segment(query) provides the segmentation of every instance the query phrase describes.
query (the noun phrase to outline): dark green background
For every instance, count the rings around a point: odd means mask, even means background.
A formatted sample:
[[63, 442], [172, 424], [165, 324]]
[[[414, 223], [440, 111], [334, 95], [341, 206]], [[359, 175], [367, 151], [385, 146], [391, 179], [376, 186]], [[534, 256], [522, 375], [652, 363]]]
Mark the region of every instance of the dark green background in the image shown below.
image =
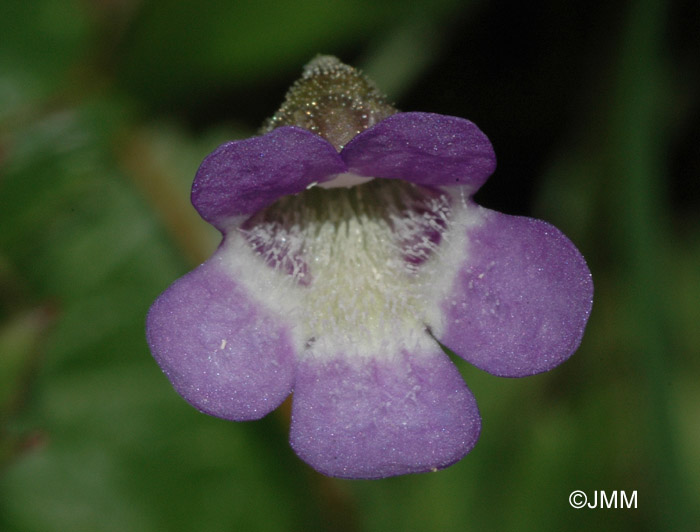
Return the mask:
[[[699, 384], [700, 322], [700, 9], [697, 2], [481, 1], [433, 0], [377, 1], [5, 0], [0, 5], [0, 528], [3, 532], [184, 531], [391, 531], [694, 530], [700, 487], [700, 389]], [[200, 160], [223, 140], [249, 136], [275, 110], [304, 63], [318, 53], [330, 53], [365, 70], [402, 110], [429, 111], [471, 118], [491, 137], [500, 167], [476, 198], [489, 208], [547, 219], [568, 234], [588, 259], [596, 287], [594, 310], [580, 350], [570, 361], [550, 373], [519, 380], [495, 378], [463, 363], [459, 367], [478, 399], [484, 420], [482, 436], [475, 450], [456, 466], [438, 473], [372, 481], [344, 481], [322, 477], [297, 459], [287, 444], [288, 418], [279, 411], [258, 422], [231, 423], [199, 414], [177, 396], [150, 356], [144, 338], [144, 315], [158, 292], [212, 253], [219, 237], [189, 206], [189, 187]], [[567, 496], [574, 489], [638, 492], [638, 509], [571, 509]]]

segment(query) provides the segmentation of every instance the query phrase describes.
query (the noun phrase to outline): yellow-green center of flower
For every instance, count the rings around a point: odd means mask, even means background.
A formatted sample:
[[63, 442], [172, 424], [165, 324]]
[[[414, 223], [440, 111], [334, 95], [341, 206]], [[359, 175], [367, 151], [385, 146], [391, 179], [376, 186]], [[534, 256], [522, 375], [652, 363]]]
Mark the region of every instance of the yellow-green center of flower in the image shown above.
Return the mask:
[[294, 313], [308, 351], [326, 352], [340, 347], [370, 356], [385, 348], [387, 341], [413, 334], [425, 335], [422, 307], [429, 292], [428, 281], [433, 280], [430, 265], [450, 223], [451, 200], [445, 193], [399, 181], [375, 180], [361, 186], [325, 190], [315, 187], [299, 195], [284, 198], [247, 221], [241, 229], [250, 248], [260, 260], [260, 268], [275, 271], [278, 306], [286, 313]]

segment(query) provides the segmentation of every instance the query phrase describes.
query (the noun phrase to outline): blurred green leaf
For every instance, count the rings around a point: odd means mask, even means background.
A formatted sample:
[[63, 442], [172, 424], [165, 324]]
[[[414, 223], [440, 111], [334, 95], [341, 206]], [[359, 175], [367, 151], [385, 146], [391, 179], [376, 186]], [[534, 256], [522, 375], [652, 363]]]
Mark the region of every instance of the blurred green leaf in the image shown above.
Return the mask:
[[7, 118], [26, 112], [68, 81], [70, 70], [83, 57], [89, 37], [90, 27], [83, 3], [76, 0], [37, 0], [29, 2], [21, 0], [4, 0], [0, 5], [0, 80], [0, 124]]
[[20, 386], [25, 385], [31, 371], [36, 364], [38, 352], [45, 338], [47, 331], [53, 320], [50, 310], [46, 308], [39, 308], [19, 313], [3, 323], [0, 329], [0, 375], [0, 425], [4, 424], [14, 405], [19, 399]]
[[[196, 1], [192, 0], [161, 1], [144, 3], [125, 44], [119, 70], [122, 79], [128, 87], [154, 103], [172, 102], [195, 93], [203, 99], [227, 86], [238, 87], [272, 77], [280, 71], [298, 73], [302, 65], [319, 53], [337, 54], [376, 34], [388, 33], [404, 15], [405, 4], [396, 0], [373, 2], [366, 0], [352, 0], [341, 2], [329, 2], [322, 0], [238, 2], [234, 3], [223, 0]], [[454, 0], [421, 1], [416, 4], [429, 13], [444, 12], [446, 6], [455, 6]]]

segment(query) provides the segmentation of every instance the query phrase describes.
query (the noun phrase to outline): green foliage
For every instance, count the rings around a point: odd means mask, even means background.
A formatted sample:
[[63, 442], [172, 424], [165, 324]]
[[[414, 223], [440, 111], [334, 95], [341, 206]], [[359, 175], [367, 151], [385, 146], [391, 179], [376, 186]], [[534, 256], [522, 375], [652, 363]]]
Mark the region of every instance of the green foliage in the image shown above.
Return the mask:
[[20, 0], [8, 0], [0, 5], [0, 85], [0, 121], [22, 112], [31, 112], [52, 96], [53, 92], [59, 90], [69, 75], [71, 69], [77, 64], [88, 45], [89, 25], [87, 14], [78, 1], [44, 0], [36, 2], [24, 2]]

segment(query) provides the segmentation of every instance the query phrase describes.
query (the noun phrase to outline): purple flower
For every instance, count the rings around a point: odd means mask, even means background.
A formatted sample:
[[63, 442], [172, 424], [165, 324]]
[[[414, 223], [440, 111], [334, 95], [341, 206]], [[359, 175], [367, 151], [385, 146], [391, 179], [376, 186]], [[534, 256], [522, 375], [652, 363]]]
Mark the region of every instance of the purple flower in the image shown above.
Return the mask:
[[480, 417], [475, 399], [440, 344], [476, 366], [497, 376], [521, 377], [550, 370], [569, 357], [579, 346], [592, 304], [592, 279], [582, 255], [560, 231], [543, 221], [501, 214], [476, 205], [471, 197], [495, 169], [495, 157], [489, 139], [469, 120], [428, 113], [395, 113], [365, 78], [330, 57], [312, 61], [263, 136], [223, 144], [205, 159], [196, 175], [191, 200], [202, 217], [220, 230], [224, 238], [212, 258], [171, 285], [152, 306], [147, 319], [147, 337], [153, 355], [180, 395], [202, 412], [231, 420], [257, 420], [277, 408], [293, 390], [290, 444], [301, 458], [323, 474], [349, 478], [375, 478], [441, 469], [455, 463], [474, 447], [480, 432]]

